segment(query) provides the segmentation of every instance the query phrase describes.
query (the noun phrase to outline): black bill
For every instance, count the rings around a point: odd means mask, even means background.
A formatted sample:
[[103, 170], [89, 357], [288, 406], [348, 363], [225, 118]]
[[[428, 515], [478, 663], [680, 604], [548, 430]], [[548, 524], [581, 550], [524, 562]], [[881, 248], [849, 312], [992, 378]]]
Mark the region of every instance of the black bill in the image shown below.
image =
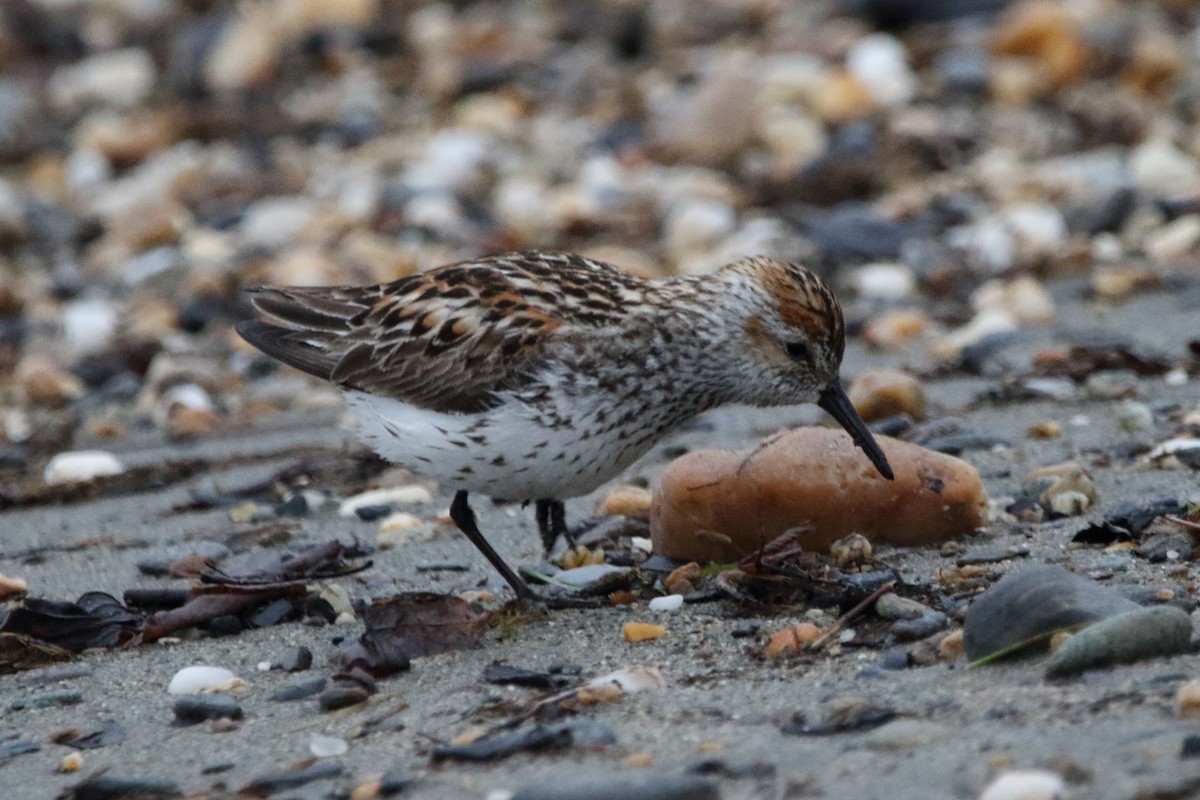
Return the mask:
[[894, 474], [882, 450], [853, 406], [837, 377], [820, 393], [817, 405], [831, 415], [851, 436], [854, 442], [867, 456], [882, 476], [889, 480], [894, 480]]

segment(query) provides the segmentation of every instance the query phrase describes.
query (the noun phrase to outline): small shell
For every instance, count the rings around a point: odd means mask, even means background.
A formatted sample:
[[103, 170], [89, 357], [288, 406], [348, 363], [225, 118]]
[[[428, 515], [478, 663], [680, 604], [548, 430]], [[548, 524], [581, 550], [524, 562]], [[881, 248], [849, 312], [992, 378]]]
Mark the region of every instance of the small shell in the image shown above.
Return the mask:
[[625, 668], [594, 678], [586, 686], [593, 688], [614, 685], [627, 693], [632, 693], [665, 688], [666, 680], [659, 668], [651, 667], [635, 666]]
[[98, 451], [75, 451], [59, 453], [52, 458], [44, 469], [44, 479], [47, 484], [54, 485], [89, 481], [99, 477], [121, 474], [127, 469], [112, 453]]
[[314, 734], [309, 743], [309, 750], [316, 758], [326, 758], [345, 754], [349, 750], [349, 746], [346, 740], [336, 737], [326, 736], [318, 734]]
[[670, 613], [678, 610], [682, 607], [684, 600], [683, 595], [677, 594], [673, 594], [654, 598], [649, 603], [649, 609], [652, 611], [660, 611]]
[[367, 491], [343, 500], [339, 507], [339, 515], [347, 517], [355, 516], [358, 508], [371, 506], [427, 504], [432, 502], [432, 496], [428, 489], [417, 485], [411, 485], [392, 488]]

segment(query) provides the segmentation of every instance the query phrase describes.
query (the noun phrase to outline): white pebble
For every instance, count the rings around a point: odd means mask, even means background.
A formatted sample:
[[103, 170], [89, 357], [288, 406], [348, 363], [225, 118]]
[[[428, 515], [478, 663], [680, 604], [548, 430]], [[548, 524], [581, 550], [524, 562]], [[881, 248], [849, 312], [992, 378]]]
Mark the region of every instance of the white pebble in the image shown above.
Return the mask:
[[126, 467], [113, 454], [103, 451], [73, 451], [56, 454], [49, 462], [44, 471], [44, 482], [51, 485], [90, 481], [98, 477], [122, 474]]
[[172, 677], [167, 690], [169, 694], [176, 695], [194, 694], [215, 691], [225, 687], [232, 687], [240, 683], [240, 679], [231, 671], [224, 668], [208, 666], [189, 666], [180, 670]]
[[891, 35], [881, 33], [867, 36], [855, 44], [848, 52], [846, 58], [846, 67], [867, 89], [878, 104], [893, 107], [906, 105], [915, 95], [917, 90], [917, 79], [909, 67], [904, 45]]
[[997, 777], [979, 796], [979, 800], [1054, 800], [1063, 796], [1066, 788], [1064, 780], [1056, 774], [1045, 770], [1012, 770]]
[[666, 219], [665, 234], [668, 250], [677, 258], [711, 248], [735, 230], [736, 216], [732, 208], [723, 202], [713, 200], [687, 201], [673, 209]]
[[1180, 367], [1169, 370], [1162, 378], [1166, 386], [1182, 386], [1187, 384], [1188, 380], [1188, 373], [1186, 369]]
[[653, 611], [661, 611], [670, 613], [678, 610], [683, 606], [684, 598], [681, 593], [652, 598], [649, 603], [649, 609]]
[[605, 675], [594, 678], [586, 685], [593, 687], [616, 685], [627, 693], [663, 689], [666, 685], [666, 680], [659, 668], [651, 667], [634, 666], [621, 669]]
[[349, 746], [346, 740], [336, 737], [326, 736], [315, 733], [310, 741], [309, 748], [310, 752], [317, 758], [324, 758], [342, 755], [348, 752]]
[[423, 504], [431, 503], [433, 498], [428, 489], [417, 485], [409, 485], [398, 487], [367, 491], [343, 500], [339, 507], [339, 515], [344, 516], [355, 516], [358, 509], [364, 507], [384, 505], [400, 505]]
[[1144, 142], [1133, 149], [1129, 160], [1131, 173], [1138, 188], [1151, 195], [1171, 195], [1176, 193], [1194, 191], [1200, 183], [1200, 171], [1194, 158], [1178, 149], [1167, 139], [1159, 137]]
[[93, 104], [103, 104], [121, 108], [131, 108], [139, 104], [150, 93], [156, 78], [156, 70], [150, 55], [142, 48], [126, 48], [97, 54], [71, 65], [60, 67], [52, 76], [49, 85], [49, 93], [53, 103], [59, 108], [70, 110]]
[[653, 551], [652, 539], [645, 537], [635, 537], [630, 538], [631, 549], [647, 553], [652, 553]]
[[1067, 240], [1067, 228], [1065, 220], [1062, 215], [1055, 207], [1048, 204], [1028, 203], [1012, 207], [1005, 213], [1004, 220], [1015, 239], [1017, 257], [1027, 260], [1041, 258], [1052, 255]]
[[988, 217], [974, 224], [952, 228], [947, 236], [950, 245], [966, 252], [974, 263], [988, 271], [998, 273], [1007, 270], [1014, 263], [1016, 246], [1014, 234], [1002, 220], [996, 217]]
[[178, 406], [205, 411], [214, 411], [215, 407], [212, 399], [208, 392], [200, 386], [194, 383], [174, 385], [164, 393], [162, 399], [163, 406], [169, 409]]
[[424, 228], [446, 236], [460, 233], [464, 225], [464, 216], [459, 202], [452, 194], [442, 191], [426, 191], [416, 195], [406, 202], [403, 208], [406, 224], [416, 228]]
[[910, 269], [900, 264], [890, 263], [875, 263], [866, 265], [855, 271], [852, 281], [859, 293], [866, 298], [891, 301], [905, 299], [915, 291], [917, 284], [916, 278]]
[[308, 198], [296, 196], [266, 198], [255, 203], [248, 208], [238, 228], [245, 244], [270, 249], [278, 249], [290, 243], [312, 220], [316, 212], [315, 204]]
[[402, 182], [411, 189], [418, 191], [443, 191], [468, 193], [481, 184], [491, 148], [490, 138], [478, 132], [459, 129], [445, 129], [433, 137], [427, 145], [423, 158], [409, 166], [403, 175]]
[[1160, 228], [1147, 236], [1143, 246], [1146, 255], [1156, 262], [1176, 262], [1187, 258], [1200, 241], [1200, 215], [1193, 214], [1184, 216]]
[[272, 667], [272, 662], [268, 661], [259, 661], [255, 667], [256, 671], [261, 672], [267, 672], [271, 671]]
[[103, 348], [112, 336], [118, 324], [118, 312], [113, 303], [103, 299], [80, 299], [70, 303], [64, 308], [62, 322], [67, 346], [78, 352], [86, 352]]

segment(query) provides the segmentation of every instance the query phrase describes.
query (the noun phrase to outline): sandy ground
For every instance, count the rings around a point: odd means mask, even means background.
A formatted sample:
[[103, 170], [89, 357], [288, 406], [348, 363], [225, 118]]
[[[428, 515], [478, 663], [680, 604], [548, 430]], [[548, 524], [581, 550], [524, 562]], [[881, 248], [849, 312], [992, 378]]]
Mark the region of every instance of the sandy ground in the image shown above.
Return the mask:
[[[363, 776], [395, 769], [415, 779], [404, 795], [416, 798], [479, 798], [541, 782], [621, 773], [676, 774], [701, 761], [719, 759], [731, 774], [716, 777], [723, 798], [826, 798], [833, 800], [974, 798], [1001, 767], [1045, 766], [1069, 779], [1073, 798], [1107, 799], [1200, 797], [1200, 760], [1180, 757], [1183, 739], [1200, 735], [1200, 721], [1179, 720], [1172, 700], [1179, 684], [1200, 676], [1200, 654], [1089, 674], [1071, 683], [1045, 682], [1036, 659], [971, 670], [959, 663], [891, 671], [872, 668], [881, 654], [869, 648], [806, 662], [765, 663], [755, 655], [762, 640], [731, 635], [752, 620], [771, 630], [796, 617], [750, 620], [731, 603], [693, 605], [666, 619], [668, 633], [658, 641], [632, 646], [620, 636], [623, 621], [652, 617], [646, 609], [566, 611], [518, 628], [510, 637], [491, 630], [475, 649], [416, 660], [411, 671], [383, 682], [368, 706], [321, 714], [314, 700], [276, 704], [268, 696], [295, 676], [255, 670], [259, 662], [277, 660], [291, 647], [305, 644], [317, 655], [312, 674], [326, 672], [335, 637], [358, 635], [359, 627], [288, 624], [220, 639], [197, 636], [127, 651], [84, 654], [87, 675], [47, 685], [37, 671], [0, 678], [0, 737], [41, 743], [41, 750], [0, 766], [0, 795], [15, 800], [50, 798], [100, 769], [115, 775], [170, 778], [186, 793], [223, 783], [232, 789], [308, 757], [316, 733], [349, 739], [341, 776], [278, 794], [284, 797], [344, 797]], [[134, 464], [176, 458], [262, 457], [159, 490], [95, 502], [12, 511], [0, 515], [0, 573], [25, 577], [33, 595], [71, 600], [86, 589], [119, 593], [132, 586], [184, 584], [141, 576], [133, 565], [153, 547], [187, 538], [208, 538], [233, 529], [226, 511], [170, 513], [195, 488], [227, 486], [264, 476], [293, 460], [289, 447], [345, 447], [346, 437], [329, 418], [273, 420], [270, 428], [181, 448], [148, 440], [120, 454]], [[1120, 458], [1103, 467], [1098, 456], [1133, 440], [1146, 444], [1169, 437], [1168, 423], [1134, 435], [1117, 430], [1112, 400], [971, 407], [971, 400], [995, 379], [958, 377], [926, 385], [936, 414], [962, 417], [970, 428], [1006, 437], [1014, 447], [963, 456], [978, 467], [992, 496], [1012, 495], [1027, 469], [1076, 457], [1091, 463], [1100, 503], [1087, 515], [1038, 526], [996, 527], [965, 542], [970, 550], [1027, 543], [1034, 561], [1066, 561], [1085, 568], [1104, 557], [1098, 549], [1067, 550], [1072, 533], [1123, 499], [1163, 495], [1200, 499], [1196, 472], [1136, 469]], [[533, 690], [487, 685], [481, 674], [494, 659], [533, 669], [575, 664], [587, 677], [634, 664], [659, 666], [670, 687], [586, 710], [583, 715], [612, 729], [618, 742], [607, 748], [518, 755], [490, 764], [430, 763], [430, 747], [498, 718], [486, 709], [500, 699], [532, 698]], [[1003, 354], [1014, 364], [1073, 331], [1105, 328], [1182, 360], [1187, 339], [1200, 334], [1196, 304], [1167, 293], [1142, 296], [1118, 307], [1099, 309], [1078, 299], [1077, 286], [1060, 284], [1060, 319]], [[353, 594], [422, 589], [451, 592], [499, 582], [465, 540], [448, 529], [430, 541], [376, 554], [373, 569], [342, 581]], [[229, 732], [174, 727], [167, 682], [179, 668], [196, 663], [226, 666], [252, 683], [242, 700], [246, 720]], [[667, 446], [743, 446], [782, 424], [817, 421], [815, 408], [779, 410], [723, 409], [671, 437], [626, 476], [657, 477]], [[818, 737], [784, 736], [779, 729], [796, 711], [817, 719], [829, 700], [849, 695], [896, 709], [900, 721], [873, 731]], [[481, 527], [511, 562], [534, 562], [539, 554], [531, 511], [480, 503]], [[69, 749], [47, 741], [54, 730], [92, 727], [111, 718], [124, 727], [125, 742], [85, 753], [84, 770], [69, 776], [55, 770]], [[374, 525], [324, 512], [303, 518], [295, 545], [374, 535]], [[1193, 584], [1193, 565], [1153, 565], [1137, 558], [1114, 582]], [[933, 549], [879, 554], [913, 581], [928, 581], [945, 560]], [[1147, 378], [1140, 390], [1143, 402], [1196, 406], [1196, 382], [1175, 388]], [[13, 702], [53, 689], [78, 689], [83, 702], [65, 707], [11, 710]], [[919, 360], [869, 354], [852, 344], [844, 371]], [[366, 721], [399, 702], [405, 707], [392, 718], [403, 727], [354, 738]], [[1066, 435], [1050, 442], [1025, 439], [1026, 427], [1045, 418], [1063, 421]], [[439, 559], [469, 562], [468, 572], [422, 573], [414, 565]], [[567, 512], [576, 520], [590, 513], [595, 497], [570, 501]], [[630, 754], [649, 754], [653, 766], [638, 769], [622, 765]], [[71, 551], [73, 542], [111, 536], [111, 544]], [[1086, 427], [1064, 424], [1082, 413], [1091, 421]]]

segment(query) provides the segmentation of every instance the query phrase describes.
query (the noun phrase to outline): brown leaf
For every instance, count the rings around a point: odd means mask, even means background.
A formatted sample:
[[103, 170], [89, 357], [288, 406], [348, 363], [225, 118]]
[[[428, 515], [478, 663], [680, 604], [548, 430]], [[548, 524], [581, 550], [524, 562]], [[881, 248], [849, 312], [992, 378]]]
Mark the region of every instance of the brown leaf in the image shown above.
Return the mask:
[[363, 613], [366, 631], [358, 641], [343, 649], [342, 660], [343, 670], [358, 666], [378, 678], [406, 667], [410, 659], [466, 647], [475, 643], [491, 621], [491, 614], [475, 612], [467, 602], [455, 596], [421, 592], [401, 594], [373, 602]]

